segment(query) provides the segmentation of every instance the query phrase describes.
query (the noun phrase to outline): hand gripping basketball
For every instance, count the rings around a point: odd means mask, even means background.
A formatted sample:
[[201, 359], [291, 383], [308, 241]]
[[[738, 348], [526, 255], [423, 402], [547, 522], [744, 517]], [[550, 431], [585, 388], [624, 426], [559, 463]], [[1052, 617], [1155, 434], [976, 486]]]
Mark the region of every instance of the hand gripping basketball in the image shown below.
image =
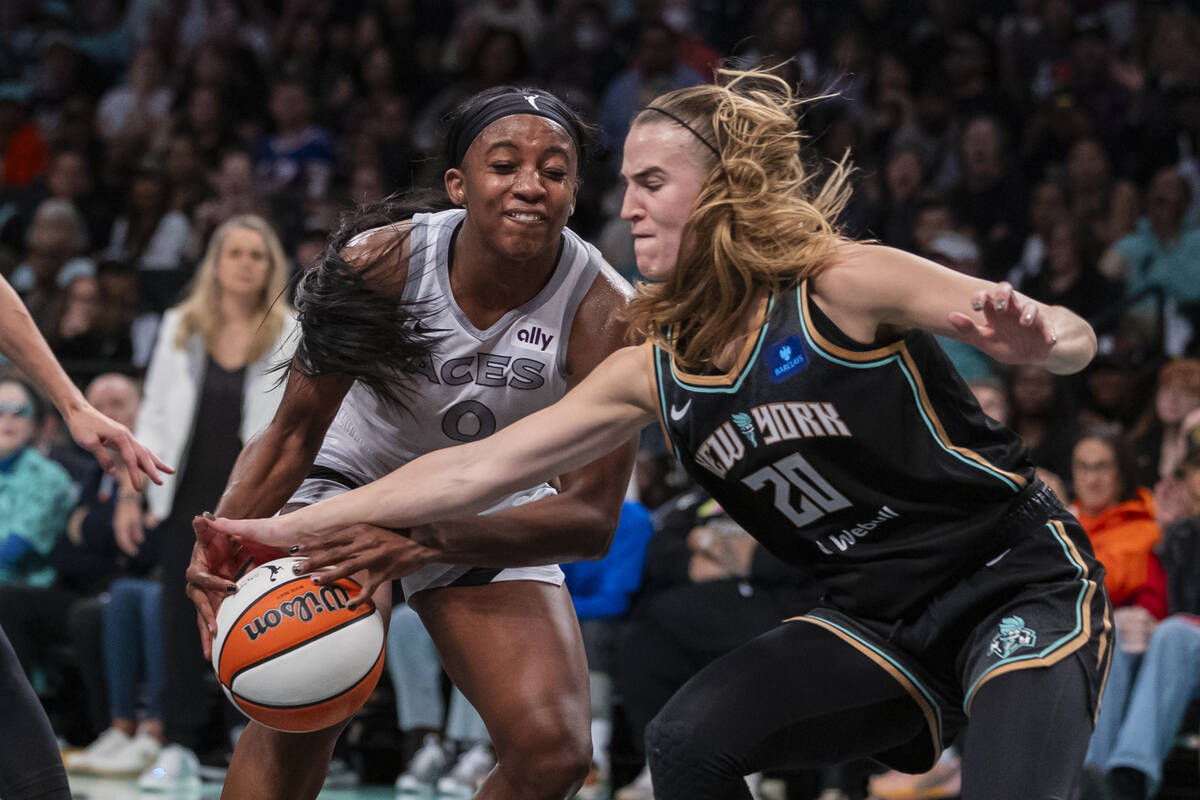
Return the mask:
[[291, 732], [307, 732], [325, 729], [346, 719], [361, 707], [378, 682], [384, 662], [384, 622], [371, 600], [352, 605], [350, 601], [361, 588], [355, 580], [344, 578], [317, 586], [308, 575], [295, 575], [296, 558], [282, 558], [253, 569], [237, 583], [237, 591], [222, 603], [216, 615], [217, 628], [212, 647], [212, 663], [225, 694], [246, 715], [268, 727]]

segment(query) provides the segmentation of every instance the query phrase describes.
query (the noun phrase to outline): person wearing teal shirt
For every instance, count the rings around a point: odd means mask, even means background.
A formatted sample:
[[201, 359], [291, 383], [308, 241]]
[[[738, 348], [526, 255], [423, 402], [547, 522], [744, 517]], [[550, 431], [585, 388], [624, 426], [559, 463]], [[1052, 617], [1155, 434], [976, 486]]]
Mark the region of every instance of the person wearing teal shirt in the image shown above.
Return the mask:
[[75, 489], [66, 471], [30, 446], [40, 414], [36, 396], [23, 382], [11, 378], [0, 381], [0, 583], [23, 583], [27, 585], [43, 587], [53, 583], [54, 571], [47, 558], [59, 534], [64, 531], [75, 497]]
[[1123, 261], [1127, 296], [1131, 297], [1151, 286], [1162, 286], [1167, 298], [1182, 303], [1200, 303], [1200, 228], [1186, 227], [1184, 222], [1190, 199], [1190, 189], [1176, 168], [1165, 168], [1154, 175], [1146, 199], [1147, 215], [1139, 221], [1137, 230], [1117, 241], [1113, 247], [1117, 256]]

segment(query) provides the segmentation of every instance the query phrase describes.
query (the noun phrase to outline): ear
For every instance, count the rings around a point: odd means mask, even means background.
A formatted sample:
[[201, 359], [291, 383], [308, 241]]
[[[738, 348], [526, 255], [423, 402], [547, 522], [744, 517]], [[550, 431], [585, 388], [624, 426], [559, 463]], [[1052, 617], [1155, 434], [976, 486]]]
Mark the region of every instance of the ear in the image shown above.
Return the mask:
[[457, 205], [461, 206], [465, 206], [467, 202], [465, 176], [460, 168], [452, 168], [447, 170], [444, 176], [444, 184], [448, 195], [451, 201]]

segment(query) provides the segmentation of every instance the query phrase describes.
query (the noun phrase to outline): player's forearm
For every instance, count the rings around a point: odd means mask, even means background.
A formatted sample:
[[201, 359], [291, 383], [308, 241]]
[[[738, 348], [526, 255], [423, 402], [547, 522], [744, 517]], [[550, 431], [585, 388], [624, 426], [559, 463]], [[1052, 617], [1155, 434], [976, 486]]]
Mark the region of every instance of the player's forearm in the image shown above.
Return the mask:
[[494, 514], [441, 521], [412, 528], [405, 532], [416, 542], [439, 552], [440, 559], [450, 563], [469, 564], [480, 567], [501, 568], [550, 564], [602, 557], [611, 541], [616, 525], [620, 504], [619, 497], [609, 510], [592, 503], [581, 502], [568, 494], [544, 498], [530, 504]]
[[1052, 372], [1058, 374], [1072, 374], [1080, 371], [1091, 361], [1097, 351], [1097, 341], [1094, 331], [1086, 321], [1063, 306], [1044, 307], [1044, 312], [1048, 315], [1057, 339], [1041, 366]]
[[59, 411], [66, 415], [85, 404], [83, 395], [65, 373], [19, 297], [7, 282], [0, 280], [0, 351], [17, 366], [44, 392]]
[[237, 518], [269, 517], [284, 505], [309, 472], [321, 442], [308, 442], [299, 436], [279, 435], [269, 428], [244, 447], [235, 463], [225, 490], [214, 512], [218, 517]]

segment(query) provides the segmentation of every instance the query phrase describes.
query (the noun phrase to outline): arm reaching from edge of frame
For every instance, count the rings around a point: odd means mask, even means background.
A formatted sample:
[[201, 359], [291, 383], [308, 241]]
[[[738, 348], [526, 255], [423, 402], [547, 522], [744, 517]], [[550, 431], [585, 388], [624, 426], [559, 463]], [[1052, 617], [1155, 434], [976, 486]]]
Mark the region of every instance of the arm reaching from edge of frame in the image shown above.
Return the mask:
[[73, 439], [81, 446], [91, 451], [108, 474], [117, 474], [120, 463], [128, 473], [135, 487], [141, 491], [147, 478], [161, 484], [160, 472], [175, 472], [134, 438], [128, 428], [110, 419], [91, 406], [65, 373], [16, 292], [6, 280], [0, 277], [0, 351], [27, 375], [49, 398], [62, 415]]
[[390, 528], [407, 528], [441, 519], [485, 510], [506, 495], [585, 465], [626, 442], [655, 416], [655, 397], [646, 345], [623, 348], [608, 358], [586, 379], [556, 404], [522, 419], [486, 439], [428, 453], [369, 485], [279, 517], [253, 520], [214, 519], [210, 524], [218, 531], [237, 538], [286, 549], [296, 544], [302, 535], [319, 535], [363, 522]]

